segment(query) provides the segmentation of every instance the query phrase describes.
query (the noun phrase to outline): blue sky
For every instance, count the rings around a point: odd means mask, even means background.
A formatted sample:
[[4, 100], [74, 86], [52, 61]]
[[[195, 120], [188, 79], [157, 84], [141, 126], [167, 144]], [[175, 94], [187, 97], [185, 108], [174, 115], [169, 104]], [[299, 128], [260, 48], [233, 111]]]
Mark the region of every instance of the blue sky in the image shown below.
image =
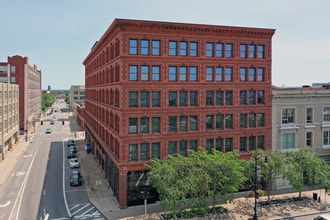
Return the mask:
[[88, 54], [95, 41], [99, 40], [115, 18], [176, 22], [233, 26], [266, 28], [277, 29], [273, 38], [273, 57], [272, 84], [278, 86], [299, 86], [319, 82], [330, 82], [330, 0], [278, 0], [274, 1], [256, 0], [168, 0], [164, 1], [156, 0], [31, 0], [6, 0], [0, 4], [1, 17], [0, 22], [1, 31], [0, 38], [0, 62], [7, 62], [7, 56], [19, 55], [28, 57], [31, 65], [36, 64], [43, 74], [42, 88], [46, 89], [49, 84], [52, 89], [69, 89], [71, 85], [84, 85], [84, 67], [82, 63]]

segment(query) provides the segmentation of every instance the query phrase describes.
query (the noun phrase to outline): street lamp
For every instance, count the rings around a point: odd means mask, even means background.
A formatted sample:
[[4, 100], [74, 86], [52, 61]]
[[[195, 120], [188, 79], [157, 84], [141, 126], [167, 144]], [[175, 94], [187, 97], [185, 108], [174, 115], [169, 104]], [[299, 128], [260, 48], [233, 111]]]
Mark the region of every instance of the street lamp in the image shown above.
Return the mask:
[[254, 189], [254, 196], [255, 200], [254, 209], [254, 213], [253, 220], [258, 220], [257, 213], [257, 186], [258, 170], [258, 159], [256, 155], [255, 157], [255, 174]]

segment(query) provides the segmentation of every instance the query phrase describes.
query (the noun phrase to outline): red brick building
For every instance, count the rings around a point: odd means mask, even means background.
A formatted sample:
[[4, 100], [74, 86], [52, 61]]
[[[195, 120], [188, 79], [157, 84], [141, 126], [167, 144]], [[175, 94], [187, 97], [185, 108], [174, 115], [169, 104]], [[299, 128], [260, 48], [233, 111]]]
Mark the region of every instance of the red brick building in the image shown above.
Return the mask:
[[[86, 96], [85, 123], [86, 137], [93, 148], [93, 153], [104, 170], [105, 176], [121, 207], [143, 203], [143, 192], [146, 188], [146, 171], [144, 164], [153, 158], [165, 159], [169, 154], [178, 154], [187, 155], [187, 149], [197, 150], [200, 145], [210, 152], [212, 148], [225, 152], [238, 150], [242, 158], [248, 158], [252, 150], [258, 149], [271, 150], [271, 83], [272, 39], [275, 30], [267, 29], [161, 22], [116, 19], [100, 39], [96, 42], [83, 63], [85, 67], [85, 84]], [[153, 195], [151, 191], [150, 201]]]
[[36, 120], [37, 122], [40, 118], [41, 112], [41, 102], [42, 96], [41, 85], [42, 75], [41, 70], [38, 70], [36, 65], [31, 66], [29, 63], [28, 57], [22, 57], [18, 55], [10, 57], [8, 56], [7, 62], [0, 62], [0, 82], [8, 83], [6, 82], [10, 81], [10, 83], [19, 85], [19, 129], [22, 131], [26, 130], [29, 132], [34, 132]]

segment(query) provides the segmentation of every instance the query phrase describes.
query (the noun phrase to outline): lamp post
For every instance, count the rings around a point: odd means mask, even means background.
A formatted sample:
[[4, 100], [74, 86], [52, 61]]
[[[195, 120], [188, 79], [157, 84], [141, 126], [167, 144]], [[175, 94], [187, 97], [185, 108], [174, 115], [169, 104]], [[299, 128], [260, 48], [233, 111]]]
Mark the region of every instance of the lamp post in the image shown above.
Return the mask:
[[255, 174], [254, 189], [255, 204], [254, 205], [254, 213], [253, 220], [258, 220], [257, 213], [257, 182], [258, 170], [257, 172], [258, 168], [258, 159], [256, 155], [255, 158]]

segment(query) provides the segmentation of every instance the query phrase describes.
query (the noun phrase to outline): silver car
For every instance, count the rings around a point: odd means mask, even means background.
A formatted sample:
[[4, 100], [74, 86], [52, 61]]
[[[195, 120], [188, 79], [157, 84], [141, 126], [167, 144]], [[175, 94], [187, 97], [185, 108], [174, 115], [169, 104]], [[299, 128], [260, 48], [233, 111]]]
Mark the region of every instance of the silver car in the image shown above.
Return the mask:
[[80, 162], [79, 164], [78, 158], [70, 158], [69, 160], [70, 168], [79, 168], [80, 166]]

